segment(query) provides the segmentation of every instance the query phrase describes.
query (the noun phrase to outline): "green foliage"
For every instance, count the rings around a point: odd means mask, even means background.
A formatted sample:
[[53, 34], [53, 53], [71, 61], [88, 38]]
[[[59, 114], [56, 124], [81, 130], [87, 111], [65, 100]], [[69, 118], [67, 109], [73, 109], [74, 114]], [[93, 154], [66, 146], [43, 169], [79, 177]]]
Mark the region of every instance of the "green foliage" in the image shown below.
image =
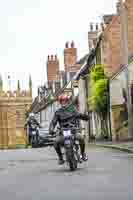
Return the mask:
[[54, 100], [54, 96], [50, 94], [47, 98], [47, 102], [49, 102], [49, 103]]
[[126, 121], [124, 121], [123, 124], [124, 127], [128, 127], [128, 120]]
[[129, 127], [128, 126], [128, 120], [126, 120], [126, 122], [125, 120], [119, 128], [119, 130], [123, 128]]
[[122, 129], [127, 128], [128, 128], [128, 120], [124, 121], [116, 130], [116, 132], [120, 132]]
[[107, 112], [108, 100], [107, 95], [108, 97], [107, 86], [107, 79], [100, 79], [102, 80], [98, 80], [93, 86], [91, 92], [93, 93], [91, 93], [92, 95], [90, 99], [91, 105], [94, 111], [98, 113], [104, 112], [105, 113]]
[[105, 77], [103, 67], [100, 65], [96, 66], [95, 66], [90, 75], [91, 83], [91, 96], [89, 100], [89, 102], [93, 111], [97, 112], [99, 114], [106, 114], [108, 110], [109, 97], [108, 92], [108, 79]]
[[92, 71], [91, 72], [91, 76], [90, 76], [92, 84], [98, 81], [99, 80], [104, 79], [105, 78], [104, 71], [103, 67], [100, 65], [96, 65]]

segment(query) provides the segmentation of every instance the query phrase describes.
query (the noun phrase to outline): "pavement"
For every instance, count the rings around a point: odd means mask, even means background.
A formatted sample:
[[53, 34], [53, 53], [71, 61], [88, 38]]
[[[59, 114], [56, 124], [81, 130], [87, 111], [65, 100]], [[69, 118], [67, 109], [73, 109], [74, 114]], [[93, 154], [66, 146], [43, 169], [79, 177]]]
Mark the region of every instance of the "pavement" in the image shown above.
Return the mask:
[[109, 148], [118, 150], [130, 153], [133, 153], [133, 141], [131, 142], [106, 142], [100, 141], [102, 142], [94, 142], [87, 145], [90, 146], [94, 146], [92, 145], [99, 147]]
[[0, 200], [63, 200], [89, 200], [87, 199], [94, 200], [133, 200], [133, 193], [132, 189], [133, 181], [133, 155], [131, 154], [116, 150], [115, 150], [93, 146], [89, 146], [87, 153], [89, 158], [88, 162], [79, 165], [78, 170], [74, 172], [70, 172], [67, 165], [58, 166], [55, 152], [54, 152], [53, 148], [26, 149], [12, 150], [6, 150], [0, 151]]

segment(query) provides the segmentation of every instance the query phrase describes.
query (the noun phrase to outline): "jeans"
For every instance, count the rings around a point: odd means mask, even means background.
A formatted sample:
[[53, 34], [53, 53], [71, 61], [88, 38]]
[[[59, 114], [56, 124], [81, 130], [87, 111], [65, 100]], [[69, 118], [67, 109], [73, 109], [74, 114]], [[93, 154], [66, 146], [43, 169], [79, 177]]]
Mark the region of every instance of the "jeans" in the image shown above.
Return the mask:
[[[64, 158], [62, 157], [61, 146], [65, 145], [64, 144], [64, 136], [63, 135], [59, 135], [57, 136], [56, 137], [54, 147], [59, 158], [60, 159]], [[75, 135], [75, 139], [79, 141], [80, 149], [82, 157], [85, 153], [85, 140], [84, 135], [83, 137], [80, 133], [76, 133]]]

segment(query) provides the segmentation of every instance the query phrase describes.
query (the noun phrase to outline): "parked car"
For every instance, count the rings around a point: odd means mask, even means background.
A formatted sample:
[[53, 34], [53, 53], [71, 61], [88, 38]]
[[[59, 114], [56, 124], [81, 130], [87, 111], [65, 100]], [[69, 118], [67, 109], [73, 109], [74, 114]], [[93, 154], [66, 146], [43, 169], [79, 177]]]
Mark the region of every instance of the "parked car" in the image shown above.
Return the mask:
[[51, 146], [54, 144], [54, 140], [55, 138], [47, 136], [39, 136], [39, 140], [38, 147]]
[[38, 147], [51, 146], [54, 144], [55, 138], [54, 136], [50, 136], [48, 130], [41, 128], [39, 132], [39, 138]]

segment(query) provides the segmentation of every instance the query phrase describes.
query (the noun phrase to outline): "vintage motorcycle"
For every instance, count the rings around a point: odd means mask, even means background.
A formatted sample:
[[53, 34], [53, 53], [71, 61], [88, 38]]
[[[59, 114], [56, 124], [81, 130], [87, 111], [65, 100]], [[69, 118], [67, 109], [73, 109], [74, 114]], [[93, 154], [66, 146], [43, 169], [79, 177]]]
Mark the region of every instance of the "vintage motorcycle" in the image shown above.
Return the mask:
[[75, 171], [77, 169], [78, 163], [82, 163], [80, 156], [80, 152], [79, 141], [77, 140], [76, 139], [75, 135], [77, 131], [78, 131], [80, 130], [74, 127], [70, 128], [62, 128], [64, 129], [58, 128], [58, 131], [60, 131], [60, 134], [64, 136], [64, 142], [63, 149], [64, 147], [65, 160], [67, 164], [68, 164], [71, 171]]
[[31, 144], [33, 148], [38, 146], [38, 142], [39, 132], [39, 128], [36, 124], [32, 124], [31, 127]]

